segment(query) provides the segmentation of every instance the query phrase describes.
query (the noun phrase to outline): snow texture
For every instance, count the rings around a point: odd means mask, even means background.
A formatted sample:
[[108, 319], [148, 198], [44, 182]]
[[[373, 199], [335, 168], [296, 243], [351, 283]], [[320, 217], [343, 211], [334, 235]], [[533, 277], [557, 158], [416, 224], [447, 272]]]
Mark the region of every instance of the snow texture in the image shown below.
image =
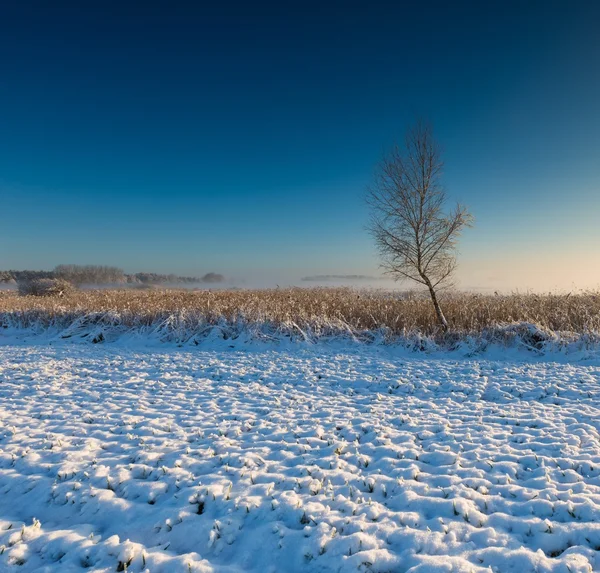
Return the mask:
[[283, 572], [287, 571], [468, 572], [600, 572], [600, 368], [595, 361], [553, 362], [547, 359], [437, 356], [378, 347], [306, 347], [193, 350], [128, 348], [124, 346], [5, 344], [0, 347], [0, 571]]

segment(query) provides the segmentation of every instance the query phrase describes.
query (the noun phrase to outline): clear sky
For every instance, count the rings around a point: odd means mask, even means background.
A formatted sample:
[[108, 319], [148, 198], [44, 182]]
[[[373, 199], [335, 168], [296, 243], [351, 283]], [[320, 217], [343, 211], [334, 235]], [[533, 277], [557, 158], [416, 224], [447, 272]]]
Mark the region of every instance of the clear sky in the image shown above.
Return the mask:
[[368, 215], [362, 196], [377, 161], [417, 115], [429, 119], [445, 151], [445, 183], [450, 197], [468, 205], [476, 218], [476, 227], [466, 232], [461, 244], [459, 284], [465, 288], [546, 289], [600, 286], [600, 1], [384, 2], [371, 1], [203, 2], [5, 0], [0, 5], [0, 268], [48, 269], [62, 263], [118, 265], [129, 272], [146, 271], [198, 274], [218, 272], [248, 283], [296, 283], [305, 275], [378, 274], [377, 254], [364, 228]]

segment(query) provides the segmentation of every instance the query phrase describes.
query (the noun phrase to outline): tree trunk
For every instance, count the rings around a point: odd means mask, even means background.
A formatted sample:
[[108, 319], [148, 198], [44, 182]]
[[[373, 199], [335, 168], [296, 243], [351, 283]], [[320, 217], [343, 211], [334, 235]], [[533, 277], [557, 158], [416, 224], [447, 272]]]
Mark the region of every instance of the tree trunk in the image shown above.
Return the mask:
[[435, 290], [430, 281], [425, 277], [423, 277], [426, 282], [436, 314], [438, 322], [444, 333], [446, 333], [449, 327], [446, 319], [439, 304]]

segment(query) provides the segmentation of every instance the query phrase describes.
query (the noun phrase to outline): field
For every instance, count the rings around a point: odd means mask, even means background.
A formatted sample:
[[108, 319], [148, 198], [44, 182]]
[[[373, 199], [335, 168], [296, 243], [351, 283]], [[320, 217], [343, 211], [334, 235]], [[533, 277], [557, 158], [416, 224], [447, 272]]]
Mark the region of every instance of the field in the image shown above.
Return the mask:
[[[455, 331], [446, 338], [437, 333], [426, 300], [417, 295], [327, 289], [266, 291], [138, 292], [79, 292], [65, 299], [0, 295], [0, 455], [0, 571], [297, 572], [410, 572], [585, 573], [600, 570], [600, 361], [596, 343], [598, 304], [596, 294], [483, 296], [447, 294], [445, 308]], [[461, 344], [470, 337], [487, 338], [489, 344]]]
[[469, 359], [428, 355], [372, 346], [333, 349], [297, 346], [289, 349], [233, 350], [143, 350], [63, 343], [58, 345], [6, 344], [0, 348], [0, 569], [18, 571], [410, 571], [587, 572], [600, 569], [600, 452], [599, 361], [576, 363], [513, 359]]
[[471, 337], [493, 342], [509, 342], [516, 337], [529, 336], [532, 327], [536, 331], [533, 339], [523, 341], [533, 347], [548, 342], [596, 341], [600, 328], [600, 292], [490, 295], [455, 292], [442, 294], [443, 309], [451, 326], [451, 334], [441, 336], [429, 299], [421, 293], [333, 288], [289, 289], [266, 290], [207, 290], [197, 291], [171, 290], [83, 290], [64, 297], [20, 297], [14, 292], [0, 291], [0, 326], [7, 328], [61, 331], [70, 337], [102, 335], [102, 339], [122, 336], [124, 332], [134, 332], [184, 344], [198, 344], [208, 335], [231, 338], [249, 336], [260, 340], [287, 337], [313, 341], [330, 337], [352, 338], [364, 341], [420, 341], [424, 338], [450, 346]]

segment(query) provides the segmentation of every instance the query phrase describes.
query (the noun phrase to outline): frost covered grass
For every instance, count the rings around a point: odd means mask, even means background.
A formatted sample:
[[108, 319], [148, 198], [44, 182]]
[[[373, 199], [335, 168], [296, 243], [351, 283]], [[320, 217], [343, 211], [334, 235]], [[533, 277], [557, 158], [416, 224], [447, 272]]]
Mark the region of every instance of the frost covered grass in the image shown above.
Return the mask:
[[569, 294], [529, 294], [487, 295], [453, 292], [442, 295], [443, 308], [451, 326], [451, 334], [445, 337], [439, 332], [430, 299], [416, 292], [391, 292], [337, 288], [293, 288], [267, 290], [192, 291], [164, 290], [138, 292], [129, 290], [81, 291], [59, 297], [19, 297], [13, 292], [0, 292], [0, 326], [7, 328], [53, 329], [66, 332], [66, 336], [86, 336], [97, 342], [131, 329], [182, 343], [197, 343], [214, 330], [224, 337], [235, 338], [244, 335], [270, 339], [282, 336], [310, 340], [333, 336], [352, 337], [364, 340], [401, 338], [414, 340], [423, 338], [452, 345], [470, 336], [496, 342], [510, 341], [516, 337], [524, 339], [527, 345], [535, 348], [547, 342], [582, 340], [593, 343], [600, 332], [600, 294], [592, 291]]
[[0, 571], [266, 572], [303, 571], [586, 573], [600, 570], [600, 369], [598, 362], [503, 361], [427, 357], [385, 346], [311, 347], [295, 345], [286, 350], [200, 350], [167, 349], [157, 352], [62, 343], [57, 345], [3, 345], [0, 352]]

